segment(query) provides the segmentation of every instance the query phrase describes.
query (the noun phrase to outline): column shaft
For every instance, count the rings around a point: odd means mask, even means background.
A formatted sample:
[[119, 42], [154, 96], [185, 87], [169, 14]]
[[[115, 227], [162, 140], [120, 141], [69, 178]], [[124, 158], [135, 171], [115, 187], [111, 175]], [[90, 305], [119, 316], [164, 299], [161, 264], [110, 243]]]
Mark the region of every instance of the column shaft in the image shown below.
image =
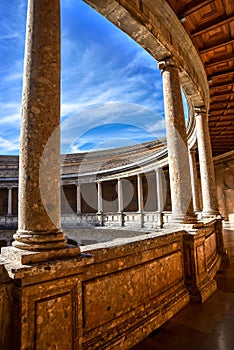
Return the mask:
[[142, 176], [141, 174], [137, 174], [137, 183], [138, 199], [138, 212], [142, 212], [144, 207], [143, 194], [143, 189]]
[[123, 206], [123, 194], [122, 179], [118, 179], [118, 187], [117, 185], [118, 191], [118, 212], [122, 213], [124, 209]]
[[118, 211], [120, 216], [119, 218], [119, 222], [122, 227], [124, 225], [124, 221], [123, 212], [124, 208], [123, 193], [123, 184], [122, 179], [118, 179], [117, 187], [118, 193]]
[[208, 115], [206, 110], [202, 108], [196, 108], [195, 111], [196, 124], [198, 149], [201, 180], [202, 196], [203, 210], [202, 214], [204, 217], [219, 214], [216, 188], [214, 170], [213, 164], [211, 144], [208, 123]]
[[77, 188], [76, 186], [77, 190], [77, 214], [81, 214], [81, 185], [77, 184]]
[[12, 215], [12, 188], [8, 188], [8, 216]]
[[98, 213], [103, 213], [103, 206], [102, 191], [102, 183], [100, 182], [96, 183], [98, 184]]
[[164, 197], [163, 193], [162, 176], [162, 169], [158, 168], [156, 170], [155, 168], [156, 178], [156, 187], [157, 205], [157, 210], [158, 212], [162, 212], [164, 208]]
[[23, 92], [21, 127], [20, 161], [19, 172], [19, 228], [14, 238], [13, 245], [19, 248], [36, 251], [55, 249], [66, 247], [66, 242], [61, 231], [60, 186], [60, 0], [51, 1], [45, 0], [28, 0], [28, 6], [26, 40]]
[[188, 153], [186, 127], [185, 123], [182, 100], [179, 78], [178, 72], [178, 68], [174, 66], [172, 61], [160, 63], [159, 66], [162, 70], [164, 97], [165, 116], [166, 122], [168, 157], [170, 178], [172, 209], [172, 216], [171, 221], [182, 223], [194, 222], [196, 218], [193, 211], [192, 200], [192, 194], [189, 167]]
[[196, 159], [196, 150], [194, 149], [190, 149], [189, 152], [189, 161], [190, 165], [191, 181], [192, 189], [193, 203], [194, 211], [196, 212], [200, 212], [201, 210], [200, 204], [199, 201], [198, 182], [197, 170]]

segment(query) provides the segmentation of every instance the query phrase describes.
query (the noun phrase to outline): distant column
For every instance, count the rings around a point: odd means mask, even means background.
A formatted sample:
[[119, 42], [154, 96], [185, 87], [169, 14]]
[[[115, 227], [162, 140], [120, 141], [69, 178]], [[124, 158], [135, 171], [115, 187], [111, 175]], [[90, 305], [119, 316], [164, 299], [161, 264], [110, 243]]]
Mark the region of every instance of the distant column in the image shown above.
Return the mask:
[[163, 170], [161, 168], [157, 168], [155, 169], [156, 177], [156, 187], [157, 205], [157, 210], [158, 212], [162, 212], [164, 208], [164, 198], [163, 193], [162, 178]]
[[77, 214], [81, 214], [81, 185], [79, 184], [76, 185], [77, 191]]
[[142, 212], [143, 210], [144, 205], [143, 198], [143, 189], [142, 176], [141, 174], [137, 174], [137, 183], [138, 199], [138, 212]]
[[196, 221], [196, 217], [193, 212], [192, 195], [189, 165], [186, 128], [183, 107], [180, 83], [179, 78], [178, 69], [174, 64], [172, 60], [159, 63], [159, 68], [161, 69], [163, 81], [164, 99], [167, 139], [168, 156], [171, 192], [172, 208], [172, 214], [171, 221], [181, 223], [192, 223]]
[[191, 175], [191, 183], [192, 187], [193, 203], [194, 211], [196, 212], [200, 212], [201, 210], [199, 201], [198, 182], [197, 170], [196, 159], [196, 149], [190, 149], [189, 152], [190, 171]]
[[119, 178], [118, 181], [118, 186], [117, 184], [118, 192], [118, 212], [121, 213], [122, 213], [124, 209], [123, 206], [123, 192], [122, 179]]
[[102, 190], [102, 184], [99, 180], [99, 182], [97, 182], [98, 188], [98, 212], [99, 214], [103, 213], [103, 205]]
[[61, 229], [60, 188], [60, 0], [28, 0], [24, 80], [23, 85], [23, 93], [21, 125], [20, 163], [19, 168], [19, 217], [18, 230], [14, 237], [13, 246], [32, 251], [54, 250], [67, 247], [66, 241]]
[[208, 116], [207, 112], [205, 108], [196, 108], [195, 111], [196, 124], [198, 149], [201, 180], [202, 199], [203, 207], [202, 216], [207, 217], [217, 215], [219, 214], [217, 196], [215, 180], [214, 170], [210, 137], [208, 123]]
[[117, 185], [118, 195], [118, 206], [119, 220], [120, 226], [123, 226], [124, 224], [123, 210], [124, 210], [123, 193], [123, 184], [122, 182], [123, 180], [119, 178], [118, 181]]
[[12, 214], [12, 188], [8, 188], [8, 214], [6, 215], [11, 216]]

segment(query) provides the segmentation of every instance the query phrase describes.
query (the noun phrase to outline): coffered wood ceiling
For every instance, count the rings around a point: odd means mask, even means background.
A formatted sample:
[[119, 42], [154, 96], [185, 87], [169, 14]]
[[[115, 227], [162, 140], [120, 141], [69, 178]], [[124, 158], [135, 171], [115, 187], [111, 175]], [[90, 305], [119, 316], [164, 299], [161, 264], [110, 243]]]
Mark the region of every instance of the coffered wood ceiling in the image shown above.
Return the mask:
[[197, 50], [204, 65], [210, 89], [210, 100], [209, 123], [213, 154], [215, 156], [230, 151], [234, 149], [234, 48], [234, 0], [166, 0], [178, 17], [191, 38]]

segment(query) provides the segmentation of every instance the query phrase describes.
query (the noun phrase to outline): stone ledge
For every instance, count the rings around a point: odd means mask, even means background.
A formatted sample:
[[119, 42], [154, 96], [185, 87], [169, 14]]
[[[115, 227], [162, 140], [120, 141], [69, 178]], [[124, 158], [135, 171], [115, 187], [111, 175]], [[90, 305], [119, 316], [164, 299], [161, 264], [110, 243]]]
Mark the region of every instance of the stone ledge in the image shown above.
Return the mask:
[[24, 250], [19, 249], [12, 246], [10, 247], [3, 247], [1, 251], [1, 253], [2, 259], [6, 259], [8, 261], [19, 263], [19, 264], [24, 265], [54, 260], [78, 256], [80, 255], [80, 248], [75, 246], [68, 246], [67, 248], [63, 249], [43, 251], [39, 252], [35, 252]]

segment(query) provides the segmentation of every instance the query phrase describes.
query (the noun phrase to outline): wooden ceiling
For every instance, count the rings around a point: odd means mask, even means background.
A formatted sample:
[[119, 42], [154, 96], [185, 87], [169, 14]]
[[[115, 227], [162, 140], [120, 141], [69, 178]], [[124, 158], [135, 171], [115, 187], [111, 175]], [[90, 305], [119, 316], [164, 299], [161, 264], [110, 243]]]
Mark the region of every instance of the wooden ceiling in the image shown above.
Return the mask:
[[234, 149], [234, 52], [234, 0], [166, 0], [177, 15], [186, 30], [190, 36], [200, 56], [206, 71], [210, 89], [210, 101], [209, 124], [213, 154], [213, 156], [228, 152]]

